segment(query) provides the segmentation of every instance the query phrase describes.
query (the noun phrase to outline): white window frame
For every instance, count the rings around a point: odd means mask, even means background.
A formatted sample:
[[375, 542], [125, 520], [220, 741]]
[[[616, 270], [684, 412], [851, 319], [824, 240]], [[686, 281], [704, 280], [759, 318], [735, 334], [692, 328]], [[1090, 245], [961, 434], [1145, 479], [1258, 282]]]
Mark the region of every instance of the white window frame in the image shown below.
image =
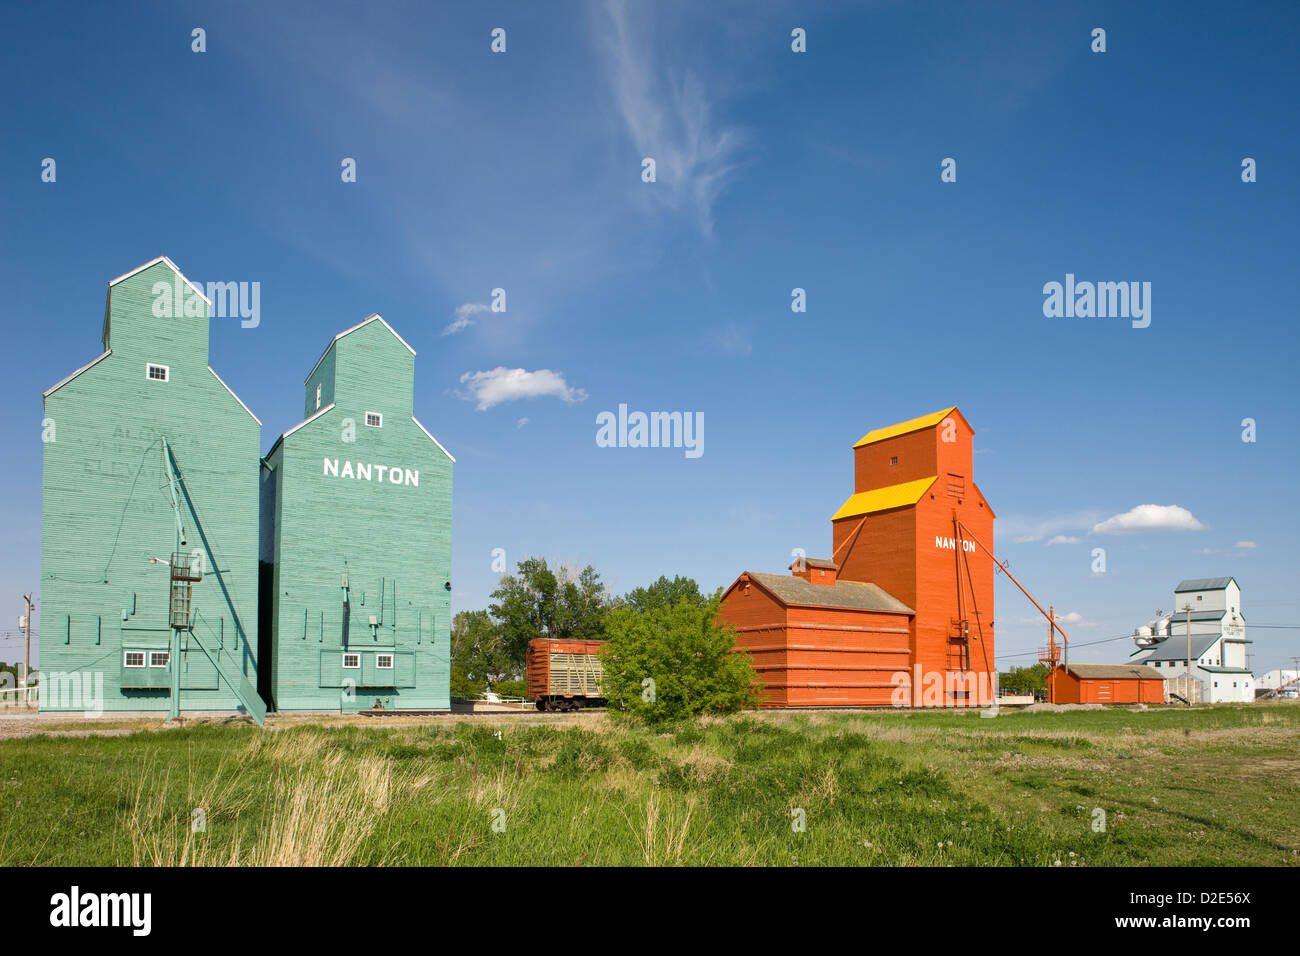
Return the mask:
[[[143, 650], [134, 650], [128, 649], [123, 652], [123, 667], [133, 669], [146, 667], [146, 652]], [[131, 658], [138, 655], [140, 663], [131, 663]]]
[[[394, 655], [388, 653], [376, 654], [376, 669], [386, 669], [391, 670], [394, 666]], [[383, 663], [387, 659], [387, 664]]]
[[322, 385], [318, 384], [316, 389], [315, 406], [316, 410], [319, 410], [321, 406], [322, 394]]
[[[364, 421], [367, 426], [381, 428], [383, 423], [383, 417], [382, 413], [367, 411], [364, 414]], [[370, 420], [371, 416], [374, 416], [377, 420], [374, 424]]]
[[[146, 380], [167, 383], [170, 379], [170, 373], [169, 366], [156, 363], [146, 362]], [[149, 374], [155, 369], [161, 369], [164, 376], [160, 379]]]
[[[149, 650], [148, 664], [149, 668], [154, 668], [159, 669], [168, 667], [169, 661], [169, 656], [170, 652], [165, 650]], [[155, 663], [155, 657], [161, 655], [163, 659], [162, 663]]]
[[[361, 665], [361, 657], [359, 652], [346, 652], [342, 654], [342, 669], [349, 670], [359, 669]], [[349, 664], [349, 659], [352, 659], [356, 662]]]

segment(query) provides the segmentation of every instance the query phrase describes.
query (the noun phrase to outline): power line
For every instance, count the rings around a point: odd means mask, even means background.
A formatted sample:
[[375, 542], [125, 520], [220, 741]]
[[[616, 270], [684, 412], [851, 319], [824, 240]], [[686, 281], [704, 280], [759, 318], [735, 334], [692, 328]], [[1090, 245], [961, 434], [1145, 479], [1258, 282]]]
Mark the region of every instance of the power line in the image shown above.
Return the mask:
[[[1095, 641], [1078, 643], [1072, 642], [1068, 645], [1073, 648], [1078, 648], [1110, 643], [1126, 640], [1132, 640], [1132, 635], [1123, 635], [1123, 636]], [[1038, 649], [1024, 651], [1014, 652], [1006, 654], [996, 654], [995, 657], [1000, 659], [1004, 658], [1021, 657], [1035, 655], [1039, 653]]]

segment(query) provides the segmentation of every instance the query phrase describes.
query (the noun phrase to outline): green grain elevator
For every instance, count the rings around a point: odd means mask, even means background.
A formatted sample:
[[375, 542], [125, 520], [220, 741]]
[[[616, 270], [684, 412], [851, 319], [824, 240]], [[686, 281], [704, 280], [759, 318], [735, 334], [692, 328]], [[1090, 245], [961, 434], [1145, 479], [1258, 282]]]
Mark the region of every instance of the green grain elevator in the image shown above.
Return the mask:
[[282, 435], [261, 462], [261, 585], [262, 695], [277, 711], [448, 710], [450, 706], [450, 586], [453, 458], [413, 415], [414, 350], [377, 314], [334, 337], [305, 381], [305, 420]]
[[258, 458], [261, 424], [208, 364], [210, 301], [163, 256], [109, 283], [102, 335], [104, 353], [44, 393], [43, 527], [40, 621], [41, 711], [245, 711], [260, 721], [266, 710], [255, 689], [258, 673]]

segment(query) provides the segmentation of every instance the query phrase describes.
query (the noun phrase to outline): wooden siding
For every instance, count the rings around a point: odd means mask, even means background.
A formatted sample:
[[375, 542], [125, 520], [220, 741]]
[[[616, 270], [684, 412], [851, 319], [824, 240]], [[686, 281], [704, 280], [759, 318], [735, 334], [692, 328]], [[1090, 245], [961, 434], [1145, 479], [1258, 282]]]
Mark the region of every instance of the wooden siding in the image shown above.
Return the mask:
[[[200, 306], [201, 317], [156, 317], [153, 312], [155, 282], [174, 287], [175, 271], [162, 261], [110, 288], [108, 299], [108, 356], [46, 396], [45, 415], [54, 422], [55, 440], [44, 444], [42, 523], [42, 572], [39, 617], [41, 673], [47, 678], [70, 673], [102, 678], [104, 711], [168, 710], [168, 681], [144, 689], [124, 685], [157, 683], [165, 668], [146, 678], [126, 674], [121, 655], [125, 646], [166, 649], [171, 633], [168, 623], [169, 587], [167, 564], [150, 564], [151, 556], [169, 560], [175, 540], [173, 512], [165, 474], [161, 439], [166, 438], [185, 483], [180, 505], [190, 551], [201, 550], [207, 574], [193, 589], [193, 605], [203, 622], [197, 626], [207, 644], [251, 681], [257, 678], [257, 470], [261, 426], [208, 368], [208, 306], [182, 283], [183, 295]], [[180, 657], [183, 710], [234, 710], [239, 702], [196, 647]], [[55, 692], [56, 679], [41, 696], [44, 711], [84, 711], [86, 703]], [[167, 365], [168, 382], [146, 379], [146, 363]]]
[[[306, 386], [307, 412], [315, 414], [315, 382], [333, 382], [333, 408], [283, 438], [263, 465], [262, 532], [270, 586], [263, 592], [264, 613], [271, 623], [263, 648], [273, 664], [266, 691], [278, 710], [370, 710], [378, 700], [383, 709], [445, 710], [450, 708], [450, 593], [444, 585], [451, 580], [452, 460], [412, 420], [414, 356], [381, 322], [372, 321], [334, 342]], [[324, 674], [321, 663], [346, 650], [362, 653], [362, 673], [350, 687]], [[392, 672], [383, 673], [369, 663], [378, 652], [397, 655]], [[382, 428], [365, 426], [366, 411], [383, 414]], [[350, 600], [345, 615], [342, 575], [348, 575]], [[393, 467], [400, 469], [401, 482], [390, 481]], [[339, 474], [326, 470], [325, 461], [338, 465]]]
[[889, 706], [893, 689], [898, 685], [894, 675], [909, 675], [909, 615], [905, 613], [819, 607], [788, 606], [743, 575], [726, 591], [719, 612], [719, 623], [735, 628], [737, 646], [750, 654], [760, 679], [764, 706]]

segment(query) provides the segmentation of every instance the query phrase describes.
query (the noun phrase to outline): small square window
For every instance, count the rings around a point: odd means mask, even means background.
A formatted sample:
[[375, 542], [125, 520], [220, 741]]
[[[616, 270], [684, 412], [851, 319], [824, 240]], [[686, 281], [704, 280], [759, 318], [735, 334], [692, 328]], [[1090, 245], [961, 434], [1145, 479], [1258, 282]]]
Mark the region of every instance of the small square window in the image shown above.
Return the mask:
[[382, 413], [366, 412], [365, 415], [365, 425], [372, 427], [382, 427]]
[[152, 668], [164, 668], [168, 666], [169, 655], [169, 651], [151, 651], [149, 655], [149, 666]]
[[376, 667], [379, 669], [393, 669], [393, 656], [390, 654], [378, 654], [376, 657]]
[[145, 653], [142, 651], [126, 651], [124, 654], [124, 666], [128, 668], [143, 668], [145, 665]]
[[342, 655], [342, 665], [344, 669], [358, 669], [360, 666], [360, 657], [359, 653], [346, 653]]
[[146, 370], [148, 380], [165, 382], [169, 381], [169, 366], [151, 363], [147, 363]]
[[891, 457], [889, 462], [891, 466], [897, 465], [899, 460], [897, 456]]

